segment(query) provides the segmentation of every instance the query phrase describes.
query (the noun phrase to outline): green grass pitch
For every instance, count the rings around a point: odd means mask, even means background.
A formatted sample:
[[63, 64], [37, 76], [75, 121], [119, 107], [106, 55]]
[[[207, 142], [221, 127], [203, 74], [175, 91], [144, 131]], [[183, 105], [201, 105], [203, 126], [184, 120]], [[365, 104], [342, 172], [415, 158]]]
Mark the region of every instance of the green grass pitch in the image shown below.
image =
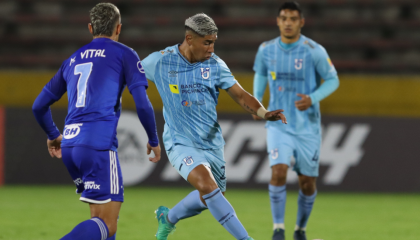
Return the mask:
[[[420, 240], [420, 194], [365, 194], [343, 193], [328, 193], [320, 192], [316, 200], [313, 212], [309, 221], [307, 233], [308, 239], [341, 240], [394, 240], [398, 239], [411, 240]], [[78, 201], [78, 196], [74, 192], [75, 188], [67, 186], [8, 186], [0, 188], [0, 240], [55, 240], [60, 238], [70, 231], [76, 224], [89, 218], [88, 205]], [[133, 240], [154, 239], [157, 223], [153, 212], [160, 205], [171, 207], [192, 190], [188, 188], [136, 188], [125, 189], [125, 202], [122, 207], [117, 235], [118, 240]], [[267, 191], [259, 190], [237, 190], [231, 189], [227, 191], [226, 196], [236, 210], [237, 214], [251, 236], [257, 240], [271, 240], [272, 224], [268, 195]], [[208, 240], [233, 239], [217, 221], [213, 219], [209, 211], [205, 211], [201, 215], [180, 221], [174, 234], [169, 236], [169, 240]], [[286, 221], [286, 239], [291, 240], [297, 211], [297, 193], [289, 191], [287, 198]]]

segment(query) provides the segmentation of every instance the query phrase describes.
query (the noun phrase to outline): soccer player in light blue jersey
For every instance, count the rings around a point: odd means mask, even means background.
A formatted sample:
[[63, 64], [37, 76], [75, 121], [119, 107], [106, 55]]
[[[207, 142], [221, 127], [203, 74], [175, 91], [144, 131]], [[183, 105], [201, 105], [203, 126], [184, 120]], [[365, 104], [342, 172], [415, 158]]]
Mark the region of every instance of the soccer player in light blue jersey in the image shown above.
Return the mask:
[[[254, 66], [255, 75], [254, 80], [254, 96], [261, 101], [268, 82], [270, 93], [269, 110], [282, 108], [289, 120], [289, 124], [285, 125], [274, 122], [267, 122], [267, 144], [272, 174], [269, 190], [274, 227], [273, 240], [284, 240], [284, 220], [286, 197], [286, 179], [287, 171], [290, 166], [292, 157], [296, 160], [294, 168], [298, 175], [299, 181], [298, 213], [294, 235], [294, 240], [306, 240], [305, 234], [307, 222], [313, 206], [316, 195], [316, 179], [318, 175], [321, 136], [320, 111], [319, 102], [337, 89], [339, 82], [336, 71], [329, 58], [328, 54], [322, 46], [301, 34], [301, 29], [304, 25], [304, 20], [302, 12], [297, 2], [286, 2], [279, 8], [277, 20], [281, 36], [263, 43], [259, 47]], [[322, 78], [325, 82], [320, 84]]]
[[[121, 111], [121, 95], [127, 86], [135, 101], [138, 116], [146, 131], [149, 139], [147, 146], [148, 155], [152, 150], [156, 156], [148, 160], [155, 162], [160, 161], [160, 148], [156, 128], [153, 108], [147, 97], [146, 91], [148, 84], [140, 59], [134, 50], [118, 42], [119, 35], [121, 31], [121, 17], [118, 8], [112, 4], [106, 3], [100, 3], [90, 10], [90, 19], [89, 30], [93, 37], [92, 41], [75, 52], [71, 57], [64, 61], [58, 72], [46, 85], [35, 101], [33, 107], [35, 118], [48, 136], [47, 144], [49, 153], [53, 157], [61, 158], [77, 188], [76, 192], [81, 194], [80, 200], [89, 204], [91, 219], [79, 223], [71, 232], [64, 236], [61, 240], [115, 240], [118, 216], [124, 197], [123, 181], [117, 153], [118, 142], [116, 136], [116, 130]], [[68, 114], [65, 121], [66, 125], [62, 136], [54, 123], [49, 106], [60, 99], [66, 91], [68, 95]]]
[[[175, 229], [175, 225], [179, 220], [197, 215], [208, 208], [216, 220], [232, 235], [237, 239], [251, 239], [239, 220], [233, 208], [224, 196], [226, 188], [225, 163], [223, 155], [223, 148], [225, 144], [217, 118], [216, 106], [220, 89], [226, 90], [231, 97], [248, 112], [270, 121], [281, 120], [286, 123], [282, 110], [268, 111], [251, 95], [244, 90], [235, 79], [226, 64], [213, 52], [218, 30], [213, 20], [205, 14], [201, 13], [188, 18], [185, 22], [185, 38], [183, 43], [168, 47], [161, 51], [150, 54], [142, 63], [148, 79], [155, 83], [164, 104], [163, 112], [165, 120], [163, 137], [165, 147], [169, 160], [174, 168], [179, 172], [181, 176], [197, 189], [188, 195], [171, 209], [161, 206], [156, 212], [159, 226], [156, 236], [158, 240], [166, 240], [169, 233]], [[194, 239], [200, 239], [199, 235]]]

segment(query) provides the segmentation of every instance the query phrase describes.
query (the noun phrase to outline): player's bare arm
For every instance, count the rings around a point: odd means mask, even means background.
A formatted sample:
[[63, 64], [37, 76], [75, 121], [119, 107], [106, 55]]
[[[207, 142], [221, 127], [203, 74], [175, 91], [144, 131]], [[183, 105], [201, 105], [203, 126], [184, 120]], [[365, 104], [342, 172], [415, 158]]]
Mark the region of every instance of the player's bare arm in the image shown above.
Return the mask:
[[241, 87], [238, 82], [227, 90], [227, 92], [243, 109], [252, 114], [260, 117], [266, 120], [273, 121], [281, 120], [283, 123], [287, 124], [286, 117], [282, 114], [283, 110], [281, 109], [273, 111], [267, 111], [263, 106], [257, 99], [247, 92]]
[[309, 95], [303, 94], [298, 93], [297, 96], [301, 97], [301, 99], [297, 101], [295, 101], [295, 105], [298, 110], [303, 111], [307, 110], [312, 104], [312, 101]]
[[60, 136], [53, 140], [51, 140], [47, 139], [47, 143], [48, 151], [51, 157], [55, 157], [60, 159], [61, 157], [62, 159], [61, 147], [62, 135], [60, 135]]

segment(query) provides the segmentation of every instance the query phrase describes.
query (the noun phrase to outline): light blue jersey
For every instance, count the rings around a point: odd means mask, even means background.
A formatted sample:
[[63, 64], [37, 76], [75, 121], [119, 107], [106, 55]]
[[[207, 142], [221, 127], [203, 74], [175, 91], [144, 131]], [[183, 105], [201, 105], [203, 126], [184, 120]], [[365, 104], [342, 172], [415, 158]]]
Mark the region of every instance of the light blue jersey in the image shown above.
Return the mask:
[[218, 102], [219, 89], [228, 89], [237, 83], [226, 64], [213, 53], [211, 58], [203, 62], [191, 63], [186, 59], [182, 55], [179, 51], [179, 44], [151, 54], [146, 58], [141, 61], [144, 68], [147, 78], [155, 83], [163, 102], [163, 111], [165, 122], [163, 137], [166, 150], [170, 150], [174, 144], [178, 144], [201, 149], [219, 149], [225, 144], [217, 117], [216, 106]]
[[[278, 109], [283, 109], [288, 121], [287, 125], [281, 123], [281, 121], [271, 121], [267, 122], [267, 128], [275, 127], [278, 130], [292, 134], [320, 134], [320, 110], [319, 101], [335, 90], [338, 86], [338, 80], [337, 73], [326, 51], [323, 47], [312, 40], [302, 35], [296, 43], [286, 45], [281, 43], [280, 37], [275, 38], [260, 45], [254, 64], [254, 70], [257, 75], [265, 76], [264, 88], [268, 80], [270, 91], [270, 98], [268, 110], [272, 111]], [[313, 105], [305, 111], [298, 110], [295, 106], [295, 102], [301, 99], [296, 93], [310, 95]], [[321, 87], [321, 79], [325, 80]], [[258, 98], [262, 99], [262, 95], [258, 96], [254, 94]]]

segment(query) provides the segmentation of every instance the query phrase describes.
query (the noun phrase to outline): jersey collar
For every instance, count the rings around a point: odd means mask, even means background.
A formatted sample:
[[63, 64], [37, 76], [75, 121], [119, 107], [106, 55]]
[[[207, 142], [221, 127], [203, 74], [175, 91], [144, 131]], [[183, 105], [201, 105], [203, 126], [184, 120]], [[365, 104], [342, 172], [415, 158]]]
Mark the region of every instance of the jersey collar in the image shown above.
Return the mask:
[[[205, 62], [205, 61], [203, 62], [190, 63], [180, 52], [179, 50], [179, 46], [182, 44], [177, 44], [174, 46], [175, 50], [181, 58], [182, 59], [189, 65], [192, 66], [196, 66], [200, 64]], [[212, 53], [212, 58], [214, 54], [215, 53]], [[207, 61], [209, 60], [205, 60]]]
[[276, 41], [278, 46], [280, 46], [278, 47], [285, 51], [290, 51], [294, 49], [303, 41], [304, 37], [302, 34], [299, 39], [299, 40], [294, 43], [288, 44], [281, 42], [281, 37], [278, 37], [277, 41]]

